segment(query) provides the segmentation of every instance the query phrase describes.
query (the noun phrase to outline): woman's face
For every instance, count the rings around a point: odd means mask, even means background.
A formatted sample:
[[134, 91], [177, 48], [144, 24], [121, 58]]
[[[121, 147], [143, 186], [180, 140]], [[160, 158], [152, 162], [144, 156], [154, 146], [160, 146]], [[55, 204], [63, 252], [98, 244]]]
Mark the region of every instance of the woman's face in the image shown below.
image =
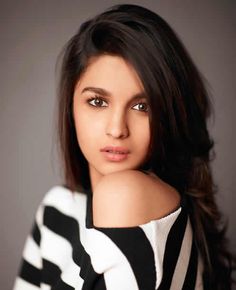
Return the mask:
[[150, 132], [147, 101], [142, 84], [135, 71], [123, 58], [117, 56], [103, 55], [93, 59], [87, 69], [78, 82], [75, 89], [73, 99], [73, 112], [78, 143], [88, 163], [92, 185], [96, 184], [102, 176], [113, 172], [139, 168], [145, 160], [150, 142]]

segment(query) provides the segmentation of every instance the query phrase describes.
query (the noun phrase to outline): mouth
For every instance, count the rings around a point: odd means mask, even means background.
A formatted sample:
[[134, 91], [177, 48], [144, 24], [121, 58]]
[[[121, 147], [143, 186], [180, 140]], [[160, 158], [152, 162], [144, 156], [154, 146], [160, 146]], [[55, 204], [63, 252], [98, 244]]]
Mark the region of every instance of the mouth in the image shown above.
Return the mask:
[[131, 152], [127, 149], [123, 147], [112, 146], [109, 146], [105, 147], [100, 150], [103, 154], [105, 158], [109, 161], [117, 162], [122, 161], [126, 159], [130, 153]]

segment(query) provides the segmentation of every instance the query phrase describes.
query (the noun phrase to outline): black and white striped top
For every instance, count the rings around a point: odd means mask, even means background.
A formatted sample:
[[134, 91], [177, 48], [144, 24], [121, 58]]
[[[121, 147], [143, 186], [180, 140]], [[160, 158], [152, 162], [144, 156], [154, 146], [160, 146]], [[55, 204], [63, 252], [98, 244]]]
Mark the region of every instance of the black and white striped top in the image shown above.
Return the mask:
[[54, 186], [45, 196], [37, 211], [32, 232], [28, 237], [25, 246], [20, 271], [14, 285], [14, 290], [60, 289], [106, 290], [138, 290], [171, 289], [175, 290], [182, 289], [203, 289], [202, 282], [202, 267], [197, 250], [192, 238], [192, 231], [190, 221], [183, 205], [178, 209], [166, 217], [133, 227], [111, 228], [94, 227], [92, 217], [92, 201], [91, 194], [73, 192], [62, 186]]

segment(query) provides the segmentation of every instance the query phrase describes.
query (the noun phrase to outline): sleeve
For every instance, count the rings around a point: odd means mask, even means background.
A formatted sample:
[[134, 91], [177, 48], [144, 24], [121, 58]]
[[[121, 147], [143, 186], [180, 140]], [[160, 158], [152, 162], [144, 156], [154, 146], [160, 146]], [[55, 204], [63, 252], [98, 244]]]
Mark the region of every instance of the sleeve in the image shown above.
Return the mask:
[[33, 290], [40, 289], [41, 278], [42, 264], [42, 259], [40, 249], [41, 235], [41, 231], [43, 216], [43, 209], [44, 211], [43, 203], [41, 203], [37, 210], [30, 234], [27, 237], [24, 247], [20, 266], [19, 271], [14, 284], [13, 290]]
[[[131, 290], [136, 290], [140, 289], [151, 290], [157, 289], [161, 282], [163, 274], [163, 262], [168, 235], [173, 225], [180, 213], [181, 209], [179, 209], [163, 219], [157, 220], [153, 220], [144, 224], [132, 227], [108, 228], [96, 227], [90, 228], [87, 238], [87, 250], [89, 253], [94, 270], [98, 273], [103, 274], [105, 283], [106, 289], [111, 290]], [[184, 225], [182, 231], [184, 233]]]

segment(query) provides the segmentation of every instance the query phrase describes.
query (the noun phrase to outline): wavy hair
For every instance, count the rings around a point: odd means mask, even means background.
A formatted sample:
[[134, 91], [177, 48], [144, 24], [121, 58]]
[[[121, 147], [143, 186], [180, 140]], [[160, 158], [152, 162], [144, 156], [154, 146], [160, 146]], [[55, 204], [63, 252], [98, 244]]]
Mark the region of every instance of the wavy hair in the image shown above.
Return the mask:
[[231, 289], [231, 274], [235, 261], [227, 248], [226, 229], [222, 221], [222, 215], [219, 211], [215, 199], [217, 188], [213, 181], [210, 164], [214, 156], [214, 141], [210, 138], [207, 126], [207, 120], [211, 114], [211, 104], [204, 80], [181, 41], [171, 27], [157, 14], [143, 7], [135, 5], [116, 5], [83, 23], [78, 31], [69, 41], [63, 51], [58, 92], [59, 101], [58, 108], [58, 135], [61, 154], [64, 166], [66, 186], [73, 191], [81, 188], [85, 190], [91, 187], [87, 163], [78, 145], [74, 123], [72, 105], [74, 88], [77, 82], [85, 71], [93, 57], [97, 57], [103, 54], [121, 56], [134, 67], [144, 87], [150, 107], [150, 117], [151, 139], [148, 161], [139, 169], [151, 170], [167, 183], [175, 187], [186, 199], [196, 243], [200, 252], [204, 266], [203, 278], [204, 282], [204, 289]]

